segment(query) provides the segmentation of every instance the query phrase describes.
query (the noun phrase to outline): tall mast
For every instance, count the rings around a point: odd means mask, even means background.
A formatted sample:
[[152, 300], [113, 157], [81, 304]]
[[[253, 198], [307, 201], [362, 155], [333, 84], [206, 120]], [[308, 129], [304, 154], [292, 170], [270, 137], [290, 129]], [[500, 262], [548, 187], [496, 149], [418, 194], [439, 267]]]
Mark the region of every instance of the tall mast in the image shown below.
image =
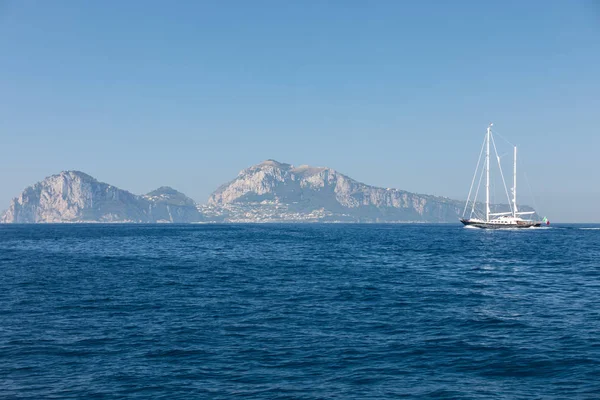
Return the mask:
[[490, 209], [489, 204], [489, 188], [490, 166], [490, 144], [491, 126], [494, 124], [490, 124], [487, 129], [486, 142], [486, 222], [490, 221], [489, 220]]
[[516, 195], [517, 187], [517, 174], [516, 170], [517, 168], [517, 148], [518, 147], [514, 146], [514, 154], [513, 175], [513, 216], [516, 217], [518, 212], [517, 207]]

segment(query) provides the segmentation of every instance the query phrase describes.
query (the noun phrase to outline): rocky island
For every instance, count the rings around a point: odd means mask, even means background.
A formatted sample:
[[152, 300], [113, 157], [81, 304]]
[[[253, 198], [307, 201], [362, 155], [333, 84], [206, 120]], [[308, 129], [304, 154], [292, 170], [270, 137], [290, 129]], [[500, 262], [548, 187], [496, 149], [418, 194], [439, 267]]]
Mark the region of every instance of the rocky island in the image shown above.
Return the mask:
[[161, 187], [144, 195], [137, 195], [102, 182], [82, 172], [76, 171], [65, 171], [47, 178], [27, 188], [11, 202], [9, 208], [0, 217], [1, 223], [51, 223], [114, 222], [129, 223], [264, 222], [361, 222], [370, 223], [427, 222], [436, 223], [457, 221], [464, 207], [464, 202], [443, 197], [408, 192], [404, 190], [374, 187], [357, 181], [328, 167], [295, 166], [270, 159], [241, 171], [236, 178], [220, 187], [210, 195], [207, 204], [197, 204], [190, 198], [170, 187]]
[[169, 187], [162, 187], [145, 195], [135, 195], [129, 192], [99, 181], [83, 172], [75, 171], [65, 171], [49, 177], [27, 188], [11, 202], [9, 209], [0, 218], [1, 223], [53, 223], [76, 222], [125, 222], [146, 223], [169, 222], [198, 222], [201, 217], [193, 200]]
[[441, 197], [415, 194], [401, 190], [378, 188], [361, 183], [330, 168], [302, 165], [297, 167], [272, 160], [268, 160], [241, 171], [235, 179], [219, 188], [209, 197], [207, 206], [202, 207], [202, 212], [211, 218], [226, 221], [262, 222], [281, 221], [350, 222], [454, 222], [461, 211], [461, 202]]

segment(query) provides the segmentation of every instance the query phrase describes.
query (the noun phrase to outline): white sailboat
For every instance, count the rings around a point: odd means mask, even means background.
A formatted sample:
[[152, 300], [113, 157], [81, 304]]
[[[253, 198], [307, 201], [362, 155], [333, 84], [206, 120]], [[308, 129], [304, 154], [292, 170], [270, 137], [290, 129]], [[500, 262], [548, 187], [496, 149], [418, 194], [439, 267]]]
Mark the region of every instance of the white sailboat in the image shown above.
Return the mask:
[[[516, 196], [517, 190], [517, 174], [516, 170], [517, 166], [517, 146], [514, 147], [512, 199], [509, 198], [507, 190], [506, 192], [510, 210], [505, 212], [496, 212], [492, 213], [490, 209], [490, 143], [494, 144], [493, 145], [504, 187], [506, 190], [506, 185], [496, 148], [492, 134], [491, 128], [494, 124], [490, 124], [487, 129], [486, 136], [484, 141], [485, 153], [485, 167], [481, 174], [485, 171], [486, 179], [486, 186], [485, 215], [478, 215], [481, 211], [476, 209], [476, 201], [479, 185], [471, 203], [471, 195], [481, 160], [481, 152], [473, 178], [463, 216], [460, 220], [465, 226], [471, 226], [479, 228], [495, 229], [502, 228], [520, 228], [539, 227], [543, 222], [546, 223], [546, 219], [542, 222], [522, 218], [522, 216], [535, 214], [535, 211], [518, 212]], [[471, 209], [469, 217], [465, 218], [469, 204], [471, 204]]]

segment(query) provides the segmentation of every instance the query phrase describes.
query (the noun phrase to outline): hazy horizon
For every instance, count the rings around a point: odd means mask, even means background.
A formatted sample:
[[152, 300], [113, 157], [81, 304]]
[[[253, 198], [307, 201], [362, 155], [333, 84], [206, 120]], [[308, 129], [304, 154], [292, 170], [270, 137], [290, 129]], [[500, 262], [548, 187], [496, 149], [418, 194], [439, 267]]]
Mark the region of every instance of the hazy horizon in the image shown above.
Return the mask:
[[214, 189], [234, 178], [240, 170], [270, 158], [287, 163], [329, 167], [365, 184], [465, 200], [487, 125], [492, 121], [497, 133], [519, 146], [519, 169], [526, 173], [528, 184], [521, 179], [520, 203], [531, 205], [554, 222], [600, 222], [596, 204], [600, 201], [598, 135], [594, 119], [600, 106], [598, 68], [600, 64], [600, 6], [592, 1], [506, 2], [495, 4], [430, 2], [413, 4], [390, 1], [374, 3], [351, 1], [280, 3], [273, 1], [215, 3], [139, 1], [103, 3], [0, 1], [0, 49], [5, 56], [0, 81], [0, 138], [3, 151], [0, 160], [0, 211], [26, 187], [63, 170], [80, 170], [102, 181], [140, 195], [162, 186], [171, 186], [203, 204]]

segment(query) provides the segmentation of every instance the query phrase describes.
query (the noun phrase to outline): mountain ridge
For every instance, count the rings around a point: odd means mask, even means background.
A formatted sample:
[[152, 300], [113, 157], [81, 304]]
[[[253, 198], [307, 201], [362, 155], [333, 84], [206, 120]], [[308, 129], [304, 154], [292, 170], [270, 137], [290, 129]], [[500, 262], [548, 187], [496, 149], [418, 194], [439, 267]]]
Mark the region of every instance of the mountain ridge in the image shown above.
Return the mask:
[[[295, 220], [297, 216], [288, 215], [301, 213], [312, 214], [321, 210], [323, 219], [359, 222], [448, 222], [457, 218], [459, 202], [451, 199], [437, 196], [417, 194], [398, 189], [380, 188], [359, 182], [329, 167], [313, 167], [306, 165], [295, 166], [270, 159], [244, 169], [230, 182], [219, 187], [208, 199], [208, 206], [219, 207], [233, 211], [224, 219], [238, 220], [240, 212], [232, 210], [239, 204], [246, 204], [251, 212], [258, 215], [262, 213], [271, 215], [272, 219]], [[286, 204], [279, 216], [273, 215], [275, 211], [265, 209], [277, 204]]]
[[193, 222], [456, 222], [464, 209], [464, 201], [454, 200], [447, 197], [414, 193], [399, 189], [377, 187], [357, 181], [329, 167], [297, 166], [269, 159], [242, 169], [234, 179], [220, 186], [210, 195], [206, 204], [199, 204], [184, 194], [168, 186], [162, 186], [143, 195], [137, 195], [98, 180], [84, 172], [71, 170], [52, 175], [28, 187], [12, 200], [10, 206], [0, 217], [2, 223], [82, 222], [130, 222], [145, 223], [168, 222], [188, 223]]
[[186, 205], [169, 204], [169, 198], [154, 198], [135, 194], [100, 181], [83, 172], [75, 170], [68, 170], [47, 177], [43, 180], [23, 190], [20, 195], [13, 199], [9, 207], [0, 218], [0, 222], [7, 223], [48, 223], [71, 222], [136, 222], [140, 223], [167, 222], [188, 222], [195, 217], [199, 220], [200, 216], [193, 201], [191, 205]]

